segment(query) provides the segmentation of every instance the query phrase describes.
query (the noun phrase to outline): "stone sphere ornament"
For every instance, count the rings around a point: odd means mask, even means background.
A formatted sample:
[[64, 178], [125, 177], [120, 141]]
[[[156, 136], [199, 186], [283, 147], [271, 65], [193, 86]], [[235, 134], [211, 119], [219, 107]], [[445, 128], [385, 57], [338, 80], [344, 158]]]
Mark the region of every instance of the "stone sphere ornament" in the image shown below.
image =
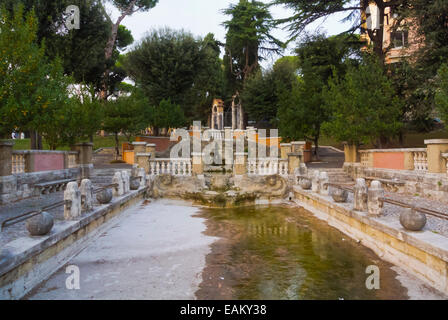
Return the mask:
[[43, 236], [48, 234], [51, 230], [54, 224], [54, 220], [53, 216], [49, 213], [47, 212], [41, 212], [26, 221], [26, 227], [31, 236]]
[[400, 222], [403, 227], [408, 230], [413, 231], [420, 231], [425, 227], [427, 220], [426, 215], [411, 208], [406, 208], [401, 212], [400, 217]]
[[309, 179], [308, 179], [302, 178], [304, 179], [300, 179], [299, 183], [300, 187], [304, 190], [310, 190], [312, 187], [312, 181]]
[[102, 204], [107, 204], [111, 202], [113, 197], [113, 193], [111, 189], [104, 189], [98, 193], [96, 197], [99, 203]]
[[137, 177], [135, 177], [131, 179], [130, 185], [130, 189], [133, 190], [138, 190], [140, 187], [140, 179]]
[[334, 188], [331, 193], [331, 195], [334, 201], [338, 203], [343, 203], [347, 202], [348, 196], [348, 192], [345, 190], [337, 188]]

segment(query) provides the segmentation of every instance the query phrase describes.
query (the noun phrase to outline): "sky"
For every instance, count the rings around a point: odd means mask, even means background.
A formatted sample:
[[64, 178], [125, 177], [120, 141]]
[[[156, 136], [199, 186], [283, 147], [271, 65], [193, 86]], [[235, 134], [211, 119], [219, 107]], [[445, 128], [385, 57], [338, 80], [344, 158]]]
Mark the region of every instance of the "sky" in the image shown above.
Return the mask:
[[[190, 32], [194, 35], [204, 37], [210, 32], [214, 34], [216, 39], [225, 42], [226, 29], [221, 24], [230, 18], [222, 14], [221, 10], [226, 8], [231, 4], [236, 4], [239, 0], [160, 0], [156, 7], [146, 12], [137, 13], [131, 16], [126, 17], [122, 24], [131, 30], [136, 44], [143, 38], [148, 31], [162, 27], [169, 27], [173, 29], [183, 29]], [[324, 21], [320, 21], [311, 26], [307, 31], [312, 31], [319, 29], [329, 35], [338, 34], [348, 28], [340, 21], [343, 17], [339, 16], [335, 16]], [[281, 6], [271, 7], [271, 12], [274, 18], [281, 18], [291, 16], [292, 12]], [[106, 9], [113, 19], [116, 20], [119, 14], [117, 9], [112, 6], [109, 2], [106, 2]], [[273, 35], [283, 41], [286, 41], [288, 37], [288, 32], [282, 29], [273, 31]], [[263, 63], [263, 67], [268, 67], [279, 57], [274, 57]], [[287, 50], [284, 55], [291, 54], [290, 50]], [[268, 4], [269, 0], [262, 0], [264, 2]], [[291, 45], [290, 49], [295, 45]]]

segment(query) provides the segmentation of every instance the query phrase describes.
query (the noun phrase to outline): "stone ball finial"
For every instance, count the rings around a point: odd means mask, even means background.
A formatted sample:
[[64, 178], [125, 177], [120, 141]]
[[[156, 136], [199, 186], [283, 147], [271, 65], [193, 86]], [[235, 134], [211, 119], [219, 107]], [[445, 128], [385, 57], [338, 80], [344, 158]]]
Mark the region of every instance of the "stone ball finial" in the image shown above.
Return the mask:
[[403, 227], [407, 230], [412, 231], [420, 231], [425, 227], [427, 220], [426, 215], [422, 213], [417, 211], [413, 208], [406, 208], [401, 212], [400, 217], [400, 222]]
[[100, 204], [107, 204], [111, 202], [113, 197], [113, 193], [111, 189], [105, 189], [101, 191], [95, 196]]
[[26, 221], [26, 227], [31, 236], [43, 236], [48, 234], [51, 230], [54, 224], [54, 220], [53, 216], [49, 213], [47, 212], [41, 212]]
[[345, 190], [337, 188], [332, 188], [331, 195], [334, 201], [338, 203], [344, 203], [347, 201], [348, 197], [348, 192]]

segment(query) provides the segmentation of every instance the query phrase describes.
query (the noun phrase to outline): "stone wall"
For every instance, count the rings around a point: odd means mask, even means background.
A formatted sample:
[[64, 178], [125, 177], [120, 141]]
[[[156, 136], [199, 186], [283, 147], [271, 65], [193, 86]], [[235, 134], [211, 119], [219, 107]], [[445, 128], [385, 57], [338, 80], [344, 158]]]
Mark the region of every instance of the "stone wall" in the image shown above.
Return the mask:
[[[375, 168], [368, 168], [364, 167], [359, 163], [344, 163], [344, 170], [352, 179], [361, 178], [372, 177], [380, 179], [393, 180], [404, 183], [404, 186], [397, 186], [392, 191], [425, 197], [441, 201], [446, 201], [448, 198], [448, 176], [444, 173], [433, 173], [404, 170], [381, 169]], [[384, 187], [388, 188], [387, 183]]]
[[38, 195], [40, 190], [36, 186], [36, 184], [67, 179], [80, 179], [80, 168], [73, 168], [71, 169], [38, 172], [17, 174], [6, 176], [0, 176], [0, 204], [8, 202], [12, 202]]

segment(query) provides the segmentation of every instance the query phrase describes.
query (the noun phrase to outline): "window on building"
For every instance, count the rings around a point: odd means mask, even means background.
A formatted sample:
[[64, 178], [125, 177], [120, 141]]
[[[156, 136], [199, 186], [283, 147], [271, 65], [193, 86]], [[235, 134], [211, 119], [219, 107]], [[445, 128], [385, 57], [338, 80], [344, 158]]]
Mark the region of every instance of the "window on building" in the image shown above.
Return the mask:
[[391, 35], [391, 39], [393, 47], [394, 48], [400, 48], [407, 47], [408, 45], [408, 31], [402, 30], [404, 31], [400, 31], [392, 32]]

